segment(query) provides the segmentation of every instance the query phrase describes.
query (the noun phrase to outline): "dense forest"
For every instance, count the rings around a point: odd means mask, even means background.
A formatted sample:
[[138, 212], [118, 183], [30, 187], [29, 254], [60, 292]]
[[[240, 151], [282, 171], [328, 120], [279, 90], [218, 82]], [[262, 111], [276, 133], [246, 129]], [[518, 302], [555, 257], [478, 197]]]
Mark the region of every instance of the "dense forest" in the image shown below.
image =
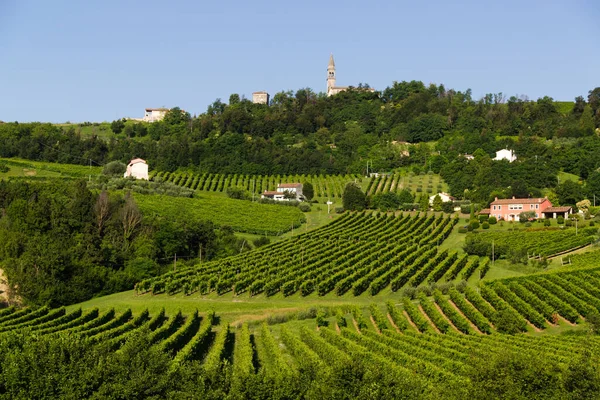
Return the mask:
[[[274, 94], [270, 105], [254, 104], [234, 93], [227, 104], [217, 99], [204, 113], [193, 117], [177, 108], [172, 109], [163, 121], [151, 124], [134, 124], [116, 120], [112, 125], [116, 136], [107, 141], [97, 137], [83, 137], [73, 129], [39, 123], [24, 124], [8, 123], [0, 124], [0, 156], [69, 163], [88, 164], [90, 160], [101, 165], [113, 160], [126, 161], [133, 157], [146, 158], [154, 169], [169, 171], [188, 169], [198, 172], [260, 174], [321, 173], [365, 173], [368, 162], [372, 171], [385, 172], [397, 167], [412, 166], [416, 172], [430, 170], [442, 173], [453, 195], [484, 203], [494, 195], [536, 195], [543, 188], [557, 189], [557, 171], [570, 172], [586, 180], [600, 165], [600, 87], [590, 90], [586, 98], [578, 96], [573, 103], [557, 102], [547, 96], [533, 102], [523, 97], [489, 94], [478, 100], [472, 98], [470, 89], [463, 92], [413, 81], [396, 83], [380, 92], [368, 92], [358, 88], [330, 97], [305, 89]], [[513, 149], [519, 160], [514, 163], [490, 162], [495, 152], [503, 148]], [[476, 154], [475, 162], [469, 162], [460, 154]], [[600, 193], [599, 187], [587, 188], [588, 193]]]
[[174, 254], [178, 255], [180, 264], [186, 260], [195, 261], [201, 256], [205, 259], [234, 254], [241, 248], [231, 229], [216, 227], [212, 222], [197, 220], [191, 217], [176, 219], [144, 216], [130, 195], [117, 192], [90, 192], [85, 181], [32, 183], [0, 180], [0, 266], [18, 295], [28, 304], [48, 304], [54, 306], [79, 302], [98, 294], [106, 294], [129, 289], [141, 279], [156, 275], [174, 266]]

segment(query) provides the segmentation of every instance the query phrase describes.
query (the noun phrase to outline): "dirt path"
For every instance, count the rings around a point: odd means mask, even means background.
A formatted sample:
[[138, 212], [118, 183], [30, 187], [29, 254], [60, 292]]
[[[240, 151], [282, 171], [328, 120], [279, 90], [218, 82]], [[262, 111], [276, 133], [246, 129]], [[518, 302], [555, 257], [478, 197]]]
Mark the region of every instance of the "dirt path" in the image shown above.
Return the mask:
[[576, 324], [569, 321], [565, 318], [563, 316], [559, 315], [558, 317], [560, 321], [561, 321], [571, 326], [576, 326]]
[[4, 301], [8, 302], [8, 293], [9, 287], [5, 276], [3, 270], [0, 269], [0, 301]]
[[417, 333], [420, 333], [419, 329], [416, 326], [409, 316], [405, 310], [403, 310], [403, 313], [408, 322], [414, 329]]
[[431, 320], [429, 316], [424, 311], [420, 303], [418, 306], [419, 311], [423, 314], [424, 318], [426, 319], [436, 332], [436, 333], [441, 334], [441, 332], [438, 328]]
[[461, 334], [463, 334], [460, 330], [456, 328], [450, 319], [446, 316], [437, 303], [433, 302], [434, 305], [442, 316], [442, 317], [446, 319], [446, 320], [455, 331]]
[[531, 321], [526, 320], [528, 325], [533, 328], [535, 332], [541, 332], [542, 330], [537, 327], [530, 322]]
[[355, 328], [358, 333], [358, 334], [362, 334], [359, 328], [357, 321], [353, 318], [353, 320], [352, 318], [353, 324]]
[[390, 314], [388, 312], [387, 317], [390, 323], [395, 329], [398, 332], [396, 333], [401, 333], [400, 329], [398, 327], [393, 320]]
[[483, 334], [471, 320], [464, 315], [464, 314], [458, 307], [451, 299], [448, 299], [449, 304], [456, 310], [458, 314], [462, 316], [478, 334]]
[[374, 316], [370, 316], [370, 320], [377, 333], [377, 334], [381, 335], [381, 331], [377, 324], [376, 323], [373, 317]]

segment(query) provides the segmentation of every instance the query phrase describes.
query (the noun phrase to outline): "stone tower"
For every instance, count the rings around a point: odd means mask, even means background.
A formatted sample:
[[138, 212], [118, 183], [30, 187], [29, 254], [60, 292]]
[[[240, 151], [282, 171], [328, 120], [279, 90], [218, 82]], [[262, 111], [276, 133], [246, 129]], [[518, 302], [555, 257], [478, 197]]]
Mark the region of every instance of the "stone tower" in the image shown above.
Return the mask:
[[327, 70], [327, 94], [331, 96], [332, 90], [336, 84], [335, 69], [335, 65], [333, 56], [331, 53]]

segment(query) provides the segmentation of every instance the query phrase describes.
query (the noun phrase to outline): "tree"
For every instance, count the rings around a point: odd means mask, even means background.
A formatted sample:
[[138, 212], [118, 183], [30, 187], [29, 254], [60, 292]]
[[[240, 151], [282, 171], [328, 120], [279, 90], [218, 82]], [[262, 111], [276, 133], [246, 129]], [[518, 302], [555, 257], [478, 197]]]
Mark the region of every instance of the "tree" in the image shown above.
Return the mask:
[[366, 206], [366, 195], [356, 183], [350, 181], [345, 187], [342, 198], [344, 210], [355, 210], [359, 211], [364, 209]]
[[125, 126], [125, 119], [119, 119], [117, 120], [116, 120], [111, 123], [111, 130], [116, 134], [117, 134], [121, 133]]
[[409, 189], [404, 189], [397, 193], [399, 203], [402, 204], [414, 203], [414, 197], [412, 193]]
[[235, 105], [239, 103], [240, 103], [240, 98], [239, 94], [233, 93], [235, 94], [231, 94], [229, 98], [229, 104], [230, 106]]
[[385, 211], [390, 210], [394, 210], [398, 209], [399, 205], [401, 204], [396, 193], [390, 192], [383, 193], [379, 193], [373, 197], [373, 204], [374, 208], [377, 208]]
[[561, 205], [574, 205], [584, 197], [582, 192], [582, 187], [578, 183], [568, 180], [557, 186], [556, 191], [559, 201]]
[[575, 99], [575, 103], [572, 110], [572, 113], [579, 116], [583, 113], [586, 105], [586, 103], [583, 97], [584, 96], [577, 96]]
[[310, 201], [314, 196], [314, 190], [313, 186], [310, 182], [306, 182], [303, 184], [303, 188], [302, 191], [305, 198]]
[[441, 211], [443, 202], [438, 193], [434, 198], [432, 202], [432, 206], [434, 211]]
[[122, 177], [126, 170], [126, 165], [123, 163], [119, 161], [111, 161], [103, 167], [102, 173], [105, 175], [112, 176], [118, 176]]

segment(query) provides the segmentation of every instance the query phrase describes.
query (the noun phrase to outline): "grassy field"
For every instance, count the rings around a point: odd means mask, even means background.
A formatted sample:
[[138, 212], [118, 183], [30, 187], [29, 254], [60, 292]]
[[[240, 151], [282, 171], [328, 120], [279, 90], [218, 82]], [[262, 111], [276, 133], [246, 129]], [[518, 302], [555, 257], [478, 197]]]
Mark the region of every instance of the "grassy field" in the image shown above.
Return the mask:
[[257, 234], [277, 235], [286, 232], [294, 227], [299, 228], [305, 218], [302, 212], [296, 207], [278, 205], [254, 203], [249, 201], [230, 199], [224, 194], [198, 192], [194, 198], [174, 197], [162, 195], [150, 195], [134, 194], [135, 201], [144, 214], [170, 217], [186, 218], [187, 215], [200, 219], [209, 220], [220, 226], [230, 226], [235, 231]]
[[112, 138], [118, 136], [111, 130], [109, 122], [103, 122], [99, 123], [94, 123], [90, 125], [86, 124], [78, 123], [70, 123], [54, 124], [66, 130], [73, 129], [79, 134], [83, 137], [88, 137], [97, 136], [100, 138], [108, 141]]
[[0, 173], [0, 179], [4, 177], [34, 177], [57, 178], [87, 178], [91, 176], [92, 178], [101, 174], [102, 167], [96, 166], [91, 166], [67, 164], [63, 164], [25, 160], [16, 158], [0, 158], [0, 162], [8, 166], [11, 169], [5, 173]]

